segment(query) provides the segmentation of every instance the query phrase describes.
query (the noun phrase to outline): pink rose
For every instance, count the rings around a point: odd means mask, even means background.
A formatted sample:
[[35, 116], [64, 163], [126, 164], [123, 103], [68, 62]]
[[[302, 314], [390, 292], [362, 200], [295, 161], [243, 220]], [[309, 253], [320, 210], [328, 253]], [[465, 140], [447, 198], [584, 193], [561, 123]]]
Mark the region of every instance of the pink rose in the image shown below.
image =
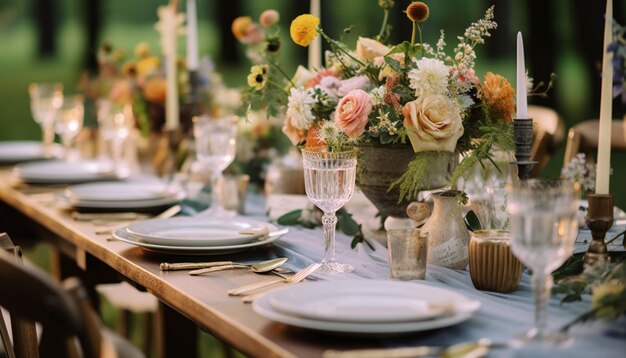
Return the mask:
[[341, 81], [340, 85], [337, 91], [337, 95], [341, 97], [345, 96], [348, 93], [354, 90], [360, 89], [364, 89], [370, 82], [367, 76], [361, 75], [363, 76], [358, 76], [347, 79]]
[[357, 89], [351, 91], [340, 100], [337, 106], [335, 114], [335, 121], [340, 130], [342, 131], [350, 137], [355, 138], [362, 134], [368, 121], [368, 116], [371, 111], [372, 107], [370, 100], [370, 96], [362, 90]]
[[245, 32], [245, 36], [242, 41], [243, 43], [251, 45], [255, 45], [261, 42], [264, 38], [265, 34], [262, 28], [258, 25], [254, 23], [251, 23], [247, 28]]
[[275, 10], [271, 9], [267, 10], [266, 10], [260, 15], [259, 20], [260, 24], [265, 28], [268, 28], [278, 22], [280, 17], [279, 13]]

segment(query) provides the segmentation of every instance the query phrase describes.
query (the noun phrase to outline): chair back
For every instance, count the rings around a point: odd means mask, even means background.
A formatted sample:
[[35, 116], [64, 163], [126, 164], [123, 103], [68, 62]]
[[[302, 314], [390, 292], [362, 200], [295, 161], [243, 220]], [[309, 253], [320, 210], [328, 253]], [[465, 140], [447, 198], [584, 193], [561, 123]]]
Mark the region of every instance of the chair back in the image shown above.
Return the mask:
[[[14, 256], [0, 249], [0, 306], [4, 307], [14, 317], [24, 320], [42, 323], [42, 332], [39, 344], [39, 353], [40, 357], [53, 356], [75, 357], [80, 355], [73, 342], [73, 337], [77, 338], [84, 357], [99, 357], [101, 335], [98, 326], [94, 326], [92, 317], [85, 318], [84, 311], [88, 306], [86, 293], [76, 278], [64, 281], [65, 289], [55, 282], [45, 273], [33, 267], [26, 266], [15, 260]], [[37, 341], [35, 336], [35, 347]]]
[[[579, 153], [584, 153], [588, 159], [594, 158], [598, 148], [599, 120], [593, 119], [581, 122], [570, 128], [568, 135], [566, 149], [564, 159], [564, 167]], [[626, 128], [624, 120], [613, 119], [612, 123], [611, 136], [611, 149], [614, 151], [626, 151]]]
[[534, 137], [535, 137], [531, 154], [531, 159], [538, 162], [533, 168], [531, 172], [531, 177], [538, 177], [540, 173], [548, 163], [551, 158], [563, 142], [565, 138], [565, 125], [564, 121], [558, 113], [551, 108], [540, 106], [530, 105], [528, 108], [529, 117], [533, 119], [534, 127], [533, 126]]

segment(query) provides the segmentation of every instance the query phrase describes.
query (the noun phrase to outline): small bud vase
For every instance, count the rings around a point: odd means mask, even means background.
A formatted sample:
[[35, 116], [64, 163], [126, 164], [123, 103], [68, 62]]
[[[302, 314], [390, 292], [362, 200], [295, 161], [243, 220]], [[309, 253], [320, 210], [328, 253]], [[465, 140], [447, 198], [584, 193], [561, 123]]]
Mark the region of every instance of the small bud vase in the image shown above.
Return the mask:
[[469, 243], [470, 235], [464, 221], [462, 208], [457, 199], [456, 193], [452, 191], [433, 195], [434, 206], [432, 215], [424, 225], [421, 230], [428, 233], [428, 264], [454, 269], [465, 269], [468, 263], [469, 247]]

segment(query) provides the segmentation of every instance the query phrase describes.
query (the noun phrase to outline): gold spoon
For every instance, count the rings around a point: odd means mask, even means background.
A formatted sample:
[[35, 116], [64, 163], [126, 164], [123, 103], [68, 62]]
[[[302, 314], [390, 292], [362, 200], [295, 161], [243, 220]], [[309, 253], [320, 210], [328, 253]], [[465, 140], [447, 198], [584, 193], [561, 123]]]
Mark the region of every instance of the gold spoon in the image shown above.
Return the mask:
[[286, 262], [287, 262], [288, 258], [279, 258], [252, 264], [248, 264], [234, 263], [220, 266], [216, 266], [194, 270], [189, 272], [190, 275], [201, 275], [207, 273], [230, 269], [245, 268], [249, 268], [253, 272], [258, 273], [262, 273], [271, 271], [281, 266]]

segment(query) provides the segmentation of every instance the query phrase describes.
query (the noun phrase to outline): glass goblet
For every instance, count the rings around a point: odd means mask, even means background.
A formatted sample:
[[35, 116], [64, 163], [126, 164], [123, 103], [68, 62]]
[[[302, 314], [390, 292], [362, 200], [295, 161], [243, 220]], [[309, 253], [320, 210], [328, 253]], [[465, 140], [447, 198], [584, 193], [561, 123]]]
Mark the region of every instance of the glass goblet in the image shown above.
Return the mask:
[[236, 152], [237, 116], [232, 116], [221, 118], [213, 118], [207, 115], [194, 117], [194, 135], [197, 160], [211, 171], [211, 207], [198, 215], [207, 216], [233, 216], [235, 212], [230, 212], [224, 209], [221, 202], [220, 185], [222, 181], [222, 172], [232, 163], [235, 158]]
[[71, 96], [65, 96], [62, 105], [59, 110], [55, 123], [55, 128], [57, 133], [60, 137], [65, 150], [65, 159], [68, 161], [72, 160], [72, 150], [74, 139], [82, 128], [84, 116], [84, 99], [82, 95], [75, 95]]
[[100, 99], [97, 103], [97, 116], [100, 135], [105, 143], [109, 146], [112, 159], [112, 171], [121, 178], [130, 175], [130, 168], [124, 159], [124, 149], [126, 146], [126, 139], [130, 136], [135, 124], [132, 108], [131, 104], [116, 104], [106, 99]]
[[552, 272], [563, 264], [572, 254], [575, 239], [578, 231], [577, 208], [578, 189], [572, 182], [559, 180], [542, 181], [538, 180], [526, 180], [514, 186], [509, 186], [509, 198], [507, 207], [510, 214], [511, 250], [518, 259], [532, 270], [532, 284], [535, 302], [535, 317], [534, 327], [523, 336], [512, 342], [519, 346], [525, 346], [533, 344], [563, 344], [569, 340], [562, 335], [548, 333], [547, 328], [548, 301], [553, 283]]
[[349, 201], [353, 194], [355, 186], [356, 166], [357, 162], [355, 150], [339, 152], [323, 152], [302, 150], [306, 194], [310, 201], [324, 212], [322, 219], [324, 234], [325, 255], [319, 271], [324, 273], [339, 274], [353, 271], [354, 267], [348, 264], [340, 263], [335, 260], [335, 229], [337, 221], [336, 211]]
[[53, 150], [52, 146], [54, 141], [54, 125], [57, 112], [63, 104], [63, 87], [61, 83], [31, 83], [28, 88], [30, 99], [30, 105], [32, 114], [35, 121], [41, 126], [42, 132], [42, 149], [45, 157], [49, 157], [53, 156]]

